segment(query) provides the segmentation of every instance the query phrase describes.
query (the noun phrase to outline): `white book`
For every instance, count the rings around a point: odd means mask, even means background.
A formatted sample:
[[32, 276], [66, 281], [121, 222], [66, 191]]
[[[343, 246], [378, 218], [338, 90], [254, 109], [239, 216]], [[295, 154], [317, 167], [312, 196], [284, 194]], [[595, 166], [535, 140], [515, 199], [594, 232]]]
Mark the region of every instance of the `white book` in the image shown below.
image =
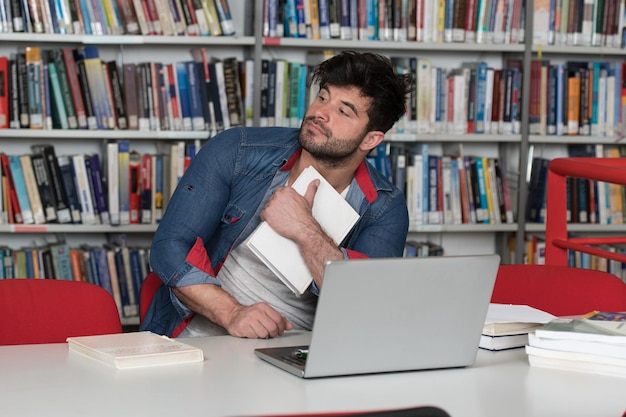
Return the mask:
[[91, 193], [91, 187], [87, 175], [85, 163], [85, 158], [83, 154], [78, 154], [71, 157], [72, 165], [75, 176], [75, 182], [81, 208], [81, 223], [90, 225], [97, 224]]
[[119, 185], [118, 148], [118, 143], [107, 143], [107, 165], [106, 169], [108, 206], [111, 225], [120, 225]]
[[223, 127], [225, 131], [231, 127], [229, 112], [227, 101], [226, 87], [224, 79], [224, 69], [222, 61], [215, 61], [215, 68], [216, 80], [219, 92], [219, 105], [221, 110], [223, 121]]
[[[266, 222], [262, 222], [246, 241], [247, 246], [297, 295], [301, 295], [309, 287], [313, 278], [295, 242], [280, 235], [271, 228]], [[307, 167], [299, 176], [292, 186], [299, 194], [304, 195], [310, 182], [316, 179], [320, 179], [320, 184], [316, 193], [312, 209], [313, 216], [324, 230], [335, 243], [339, 244], [356, 223], [359, 218], [358, 214], [346, 201], [325, 179], [319, 172], [312, 167]]]
[[40, 196], [37, 183], [32, 164], [31, 159], [29, 154], [19, 155], [19, 160], [21, 165], [28, 198], [30, 203], [30, 207], [35, 224], [41, 224], [46, 223], [46, 217], [44, 213], [43, 205]]
[[69, 350], [86, 356], [119, 369], [133, 368], [160, 365], [200, 362], [204, 360], [203, 352], [200, 348], [192, 346], [170, 338], [149, 332], [132, 332], [125, 333], [91, 336], [71, 337], [67, 339]]

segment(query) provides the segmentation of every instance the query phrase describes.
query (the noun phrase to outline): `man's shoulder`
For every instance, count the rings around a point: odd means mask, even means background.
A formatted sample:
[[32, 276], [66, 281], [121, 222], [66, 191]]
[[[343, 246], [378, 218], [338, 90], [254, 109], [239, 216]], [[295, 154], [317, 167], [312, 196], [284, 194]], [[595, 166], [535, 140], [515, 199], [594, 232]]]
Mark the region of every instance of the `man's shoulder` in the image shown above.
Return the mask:
[[236, 140], [240, 141], [242, 145], [270, 144], [291, 144], [297, 141], [298, 128], [274, 127], [235, 127], [219, 133], [213, 139], [231, 141]]
[[297, 141], [298, 130], [297, 128], [275, 127], [247, 127], [242, 129], [242, 139], [244, 143], [253, 145], [260, 144], [260, 145], [267, 144], [269, 145], [292, 144]]

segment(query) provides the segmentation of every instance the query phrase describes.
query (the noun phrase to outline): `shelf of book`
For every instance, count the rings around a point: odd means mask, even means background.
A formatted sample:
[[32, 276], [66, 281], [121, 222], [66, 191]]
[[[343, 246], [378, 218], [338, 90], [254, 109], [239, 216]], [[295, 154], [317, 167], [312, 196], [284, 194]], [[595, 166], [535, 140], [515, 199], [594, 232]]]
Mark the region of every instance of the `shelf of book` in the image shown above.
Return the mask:
[[623, 56], [625, 52], [623, 48], [595, 46], [572, 46], [550, 45], [533, 45], [532, 50], [535, 54], [543, 56], [543, 54], [548, 55], [563, 55], [576, 56], [583, 55], [606, 56], [619, 57]]
[[410, 227], [410, 232], [423, 233], [472, 233], [476, 232], [481, 233], [510, 232], [515, 232], [519, 226], [515, 223], [510, 224], [506, 223], [507, 224], [468, 224], [454, 225], [444, 224], [438, 225], [434, 224], [420, 225]]
[[442, 133], [437, 134], [395, 133], [389, 133], [385, 135], [385, 140], [389, 142], [439, 142], [443, 143], [447, 142], [458, 143], [518, 143], [522, 141], [522, 136], [517, 134], [513, 135], [501, 134], [463, 134], [465, 135]]
[[570, 135], [528, 135], [528, 143], [535, 144], [555, 144], [559, 145], [576, 144], [614, 144], [619, 143], [623, 138], [616, 136], [592, 136]]
[[431, 52], [445, 53], [459, 51], [477, 53], [520, 53], [524, 51], [524, 44], [482, 44], [458, 42], [459, 43], [425, 43], [405, 41], [406, 42], [369, 40], [343, 40], [331, 39], [327, 40], [315, 39], [289, 38], [283, 38], [263, 37], [263, 45], [267, 47], [317, 48], [322, 49], [360, 50], [364, 49], [374, 51], [390, 51]]
[[[575, 233], [589, 233], [610, 234], [614, 233], [623, 235], [626, 231], [626, 224], [595, 224], [573, 223], [568, 224], [568, 231]], [[545, 223], [527, 223], [525, 228], [527, 232], [540, 233], [545, 233]]]
[[254, 36], [222, 36], [218, 37], [200, 36], [171, 36], [155, 35], [151, 36], [133, 35], [95, 35], [73, 34], [46, 34], [24, 33], [0, 33], [0, 42], [10, 42], [16, 44], [72, 44], [95, 45], [110, 45], [114, 46], [133, 45], [169, 45], [192, 46], [196, 45], [209, 46], [251, 46], [255, 44], [255, 40]]
[[16, 140], [30, 139], [53, 140], [91, 141], [112, 140], [150, 140], [155, 141], [188, 140], [201, 140], [208, 139], [209, 132], [205, 131], [178, 131], [164, 130], [160, 131], [120, 130], [106, 130], [56, 129], [0, 129], [0, 139], [7, 140], [15, 139]]
[[156, 224], [142, 224], [134, 225], [114, 226], [101, 224], [99, 225], [75, 224], [47, 224], [33, 225], [11, 224], [0, 224], [0, 233], [30, 234], [53, 233], [69, 233], [73, 234], [90, 233], [155, 233], [157, 226]]

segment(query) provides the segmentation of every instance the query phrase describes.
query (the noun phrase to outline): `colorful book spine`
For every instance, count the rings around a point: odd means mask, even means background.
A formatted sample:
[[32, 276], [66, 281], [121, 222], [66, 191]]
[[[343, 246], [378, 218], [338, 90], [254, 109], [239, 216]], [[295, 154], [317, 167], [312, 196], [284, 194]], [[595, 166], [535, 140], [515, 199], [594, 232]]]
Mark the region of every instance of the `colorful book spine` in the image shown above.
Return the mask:
[[119, 192], [119, 205], [120, 225], [126, 225], [130, 224], [130, 184], [129, 180], [130, 164], [130, 146], [128, 141], [124, 140], [118, 142], [118, 170]]
[[80, 205], [81, 223], [91, 225], [96, 224], [100, 221], [96, 217], [92, 197], [91, 186], [88, 178], [85, 163], [85, 156], [82, 154], [76, 154], [71, 157], [71, 164], [76, 185], [76, 189]]
[[9, 155], [8, 159], [16, 195], [21, 215], [22, 221], [25, 224], [34, 224], [34, 219], [29, 200], [28, 195], [19, 157], [16, 155]]
[[152, 173], [153, 169], [152, 165], [153, 161], [152, 155], [146, 154], [141, 156], [140, 179], [140, 188], [139, 192], [141, 201], [140, 204], [140, 223], [147, 224], [153, 223], [153, 189], [154, 189]]
[[193, 130], [191, 107], [189, 95], [189, 86], [186, 66], [184, 62], [176, 63], [176, 78], [179, 96], [181, 110], [182, 124], [183, 130], [188, 131]]
[[99, 155], [95, 153], [87, 158], [90, 160], [88, 166], [91, 172], [90, 178], [93, 192], [95, 205], [97, 206], [100, 217], [100, 224], [111, 224], [110, 219], [109, 212], [104, 185], [105, 182]]
[[118, 150], [119, 146], [118, 143], [110, 142], [106, 144], [106, 171], [105, 171], [107, 190], [107, 199], [110, 222], [113, 225], [120, 225], [120, 209], [119, 170], [118, 166], [119, 162]]
[[58, 163], [60, 175], [64, 191], [67, 197], [67, 202], [71, 220], [72, 223], [81, 223], [80, 202], [74, 179], [71, 157], [64, 155], [58, 156]]
[[44, 119], [42, 99], [42, 80], [41, 76], [42, 66], [41, 56], [39, 47], [32, 47], [30, 46], [25, 48], [25, 54], [26, 70], [28, 78], [27, 88], [28, 90], [28, 116], [31, 129], [43, 129], [44, 125]]

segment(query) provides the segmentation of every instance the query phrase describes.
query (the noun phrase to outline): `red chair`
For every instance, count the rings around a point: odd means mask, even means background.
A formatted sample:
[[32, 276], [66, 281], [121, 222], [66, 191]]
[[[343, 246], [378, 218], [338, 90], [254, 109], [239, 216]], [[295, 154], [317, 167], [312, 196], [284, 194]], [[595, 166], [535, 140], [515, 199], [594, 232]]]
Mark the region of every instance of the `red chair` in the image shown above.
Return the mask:
[[123, 332], [118, 310], [113, 297], [104, 289], [90, 283], [49, 279], [29, 279], [18, 278], [0, 280], [0, 345], [55, 343], [65, 342], [67, 337], [119, 333]]
[[492, 303], [511, 304], [524, 304], [545, 311], [557, 316], [564, 316], [584, 314], [594, 310], [607, 311], [626, 311], [626, 284], [610, 273], [585, 269], [553, 265], [500, 265], [491, 300]]
[[617, 253], [605, 249], [600, 245], [620, 245], [626, 243], [626, 237], [622, 236], [584, 237], [572, 237], [568, 235], [568, 224], [566, 219], [567, 201], [567, 178], [581, 178], [622, 185], [626, 185], [626, 158], [579, 158], [557, 158], [552, 160], [549, 165], [547, 182], [546, 219], [546, 250], [545, 263], [551, 265], [567, 265], [568, 259], [568, 250], [581, 252], [624, 263], [626, 262], [626, 255]]
[[144, 319], [151, 302], [157, 290], [163, 283], [155, 272], [150, 272], [144, 280], [141, 287], [140, 292], [139, 308], [140, 310], [140, 322], [143, 322]]

